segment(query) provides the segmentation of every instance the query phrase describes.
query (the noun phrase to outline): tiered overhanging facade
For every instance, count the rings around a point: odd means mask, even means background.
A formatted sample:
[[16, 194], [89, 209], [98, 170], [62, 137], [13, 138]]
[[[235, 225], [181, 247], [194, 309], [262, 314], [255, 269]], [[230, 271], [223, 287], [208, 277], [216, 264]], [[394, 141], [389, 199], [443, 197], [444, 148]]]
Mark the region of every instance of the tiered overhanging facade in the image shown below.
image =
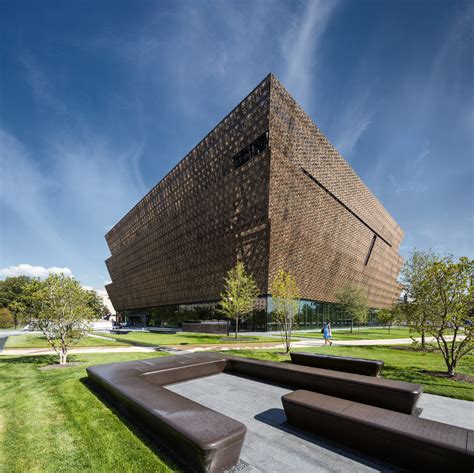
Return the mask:
[[273, 75], [269, 75], [105, 236], [112, 255], [106, 262], [112, 281], [107, 290], [116, 310], [146, 312], [153, 309], [214, 301], [218, 300], [226, 273], [239, 259], [252, 272], [263, 296], [267, 297], [273, 276], [280, 267], [296, 276], [303, 300], [334, 303], [336, 291], [344, 285], [355, 284], [366, 289], [372, 307], [384, 307], [393, 302], [400, 292], [396, 279], [403, 261], [398, 253], [403, 231], [342, 157]]

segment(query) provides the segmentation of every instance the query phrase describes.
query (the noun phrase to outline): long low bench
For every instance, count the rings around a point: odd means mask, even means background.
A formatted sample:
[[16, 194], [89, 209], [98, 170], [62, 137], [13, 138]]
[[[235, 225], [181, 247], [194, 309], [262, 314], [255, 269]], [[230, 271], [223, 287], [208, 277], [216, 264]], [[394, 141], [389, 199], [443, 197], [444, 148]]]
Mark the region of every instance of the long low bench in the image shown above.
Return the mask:
[[292, 363], [300, 365], [339, 371], [376, 377], [379, 376], [384, 364], [383, 360], [373, 360], [357, 358], [309, 353], [297, 352], [291, 352], [290, 354]]
[[237, 463], [247, 428], [241, 423], [166, 389], [167, 385], [224, 372], [250, 377], [262, 381], [285, 385], [294, 389], [306, 389], [386, 408], [411, 413], [422, 391], [419, 385], [303, 366], [210, 353], [197, 353], [87, 367], [88, 378], [101, 390], [111, 397], [133, 415], [134, 421], [143, 423], [159, 438], [161, 442], [195, 470], [208, 472], [221, 471], [231, 467]]
[[227, 356], [229, 363], [225, 370], [257, 379], [278, 384], [282, 384], [294, 389], [304, 389], [380, 407], [408, 414], [412, 413], [423, 390], [421, 385], [330, 370], [297, 365], [285, 363], [251, 359], [242, 357], [233, 357]]
[[301, 389], [283, 396], [282, 401], [289, 424], [309, 432], [332, 439], [351, 447], [362, 450], [393, 463], [422, 471], [447, 471], [472, 472], [474, 468], [474, 431], [392, 411]]
[[88, 376], [97, 387], [118, 402], [120, 406], [125, 408], [136, 423], [143, 423], [175, 456], [177, 460], [188, 465], [192, 470], [200, 472], [221, 472], [237, 464], [246, 432], [246, 426], [237, 421], [166, 389], [163, 385], [170, 384], [219, 373], [223, 371], [226, 360], [213, 357], [180, 355], [146, 360], [95, 366], [87, 368]]

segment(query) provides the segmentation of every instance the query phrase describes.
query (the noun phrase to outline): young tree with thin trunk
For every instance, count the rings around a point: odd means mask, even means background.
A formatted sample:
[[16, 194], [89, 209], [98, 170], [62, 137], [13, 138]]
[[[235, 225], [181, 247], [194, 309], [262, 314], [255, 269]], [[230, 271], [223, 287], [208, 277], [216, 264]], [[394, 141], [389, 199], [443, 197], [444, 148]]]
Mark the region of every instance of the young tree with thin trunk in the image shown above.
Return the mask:
[[351, 334], [353, 330], [353, 323], [355, 320], [358, 324], [358, 328], [362, 324], [367, 322], [369, 305], [368, 299], [366, 293], [360, 288], [356, 286], [348, 285], [339, 290], [336, 294], [336, 298], [338, 303], [339, 308], [351, 321]]
[[273, 318], [280, 330], [282, 341], [285, 347], [285, 353], [289, 353], [292, 345], [292, 334], [297, 325], [298, 306], [298, 302], [300, 295], [295, 279], [290, 273], [280, 270], [276, 273], [271, 286], [271, 290], [273, 306]]
[[389, 307], [379, 310], [376, 314], [378, 321], [387, 326], [388, 330], [388, 333], [390, 333], [391, 327], [395, 324], [400, 321], [400, 303], [397, 303]]
[[238, 262], [235, 267], [228, 271], [225, 281], [224, 290], [221, 294], [220, 308], [217, 310], [227, 318], [235, 320], [235, 338], [238, 338], [239, 322], [243, 321], [251, 314], [254, 309], [255, 301], [259, 294], [259, 290], [252, 276], [246, 273], [243, 262]]
[[456, 263], [450, 255], [435, 262], [427, 269], [424, 280], [422, 281], [419, 299], [426, 311], [430, 313], [427, 331], [434, 337], [446, 363], [448, 376], [453, 376], [459, 360], [474, 349], [473, 336], [474, 332], [473, 303], [473, 291], [472, 280], [474, 273], [474, 260], [462, 256]]
[[425, 341], [427, 329], [430, 317], [430, 309], [422, 300], [424, 290], [423, 286], [428, 268], [436, 261], [441, 258], [431, 250], [423, 251], [415, 249], [407, 260], [405, 261], [401, 271], [401, 281], [405, 294], [404, 298], [405, 302], [400, 307], [408, 326], [412, 332], [421, 334], [421, 346], [424, 351], [426, 345]]
[[32, 324], [42, 332], [54, 350], [59, 356], [61, 365], [67, 364], [67, 357], [70, 346], [75, 344], [91, 330], [90, 322], [97, 318], [90, 306], [90, 295], [75, 279], [64, 275], [52, 274], [43, 281], [37, 281], [31, 285], [28, 295], [33, 309], [32, 318]]

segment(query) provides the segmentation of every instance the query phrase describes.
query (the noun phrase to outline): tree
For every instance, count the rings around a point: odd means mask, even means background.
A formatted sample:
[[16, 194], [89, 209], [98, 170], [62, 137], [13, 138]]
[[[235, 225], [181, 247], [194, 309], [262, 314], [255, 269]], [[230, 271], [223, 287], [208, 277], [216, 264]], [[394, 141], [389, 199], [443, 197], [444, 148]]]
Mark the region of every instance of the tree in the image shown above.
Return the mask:
[[424, 307], [429, 308], [430, 314], [426, 329], [434, 337], [446, 363], [448, 375], [454, 376], [456, 367], [460, 359], [474, 349], [473, 336], [473, 294], [472, 279], [474, 272], [474, 260], [462, 256], [456, 263], [452, 256], [447, 256], [433, 263], [427, 268], [424, 278], [420, 286], [419, 298]]
[[400, 319], [400, 303], [396, 303], [390, 307], [381, 309], [377, 313], [377, 318], [380, 322], [388, 327], [388, 333], [390, 333], [391, 326], [397, 323]]
[[423, 303], [422, 297], [424, 290], [423, 286], [428, 268], [436, 261], [441, 258], [431, 250], [423, 251], [415, 249], [402, 267], [401, 276], [402, 285], [405, 292], [405, 301], [401, 309], [408, 325], [412, 332], [420, 333], [422, 349], [425, 349], [425, 336], [430, 315], [430, 307]]
[[97, 318], [102, 318], [109, 314], [109, 310], [103, 302], [103, 300], [95, 290], [87, 290], [89, 297], [89, 306], [93, 311]]
[[359, 326], [367, 321], [369, 304], [366, 293], [360, 288], [356, 286], [348, 285], [339, 290], [336, 294], [336, 298], [340, 309], [351, 321], [351, 334], [353, 329], [353, 322], [356, 321]]
[[290, 353], [292, 342], [292, 333], [297, 323], [299, 291], [294, 277], [290, 273], [280, 270], [276, 273], [271, 286], [271, 290], [273, 305], [273, 310], [272, 312], [273, 318], [280, 330], [282, 341], [285, 347], [285, 353]]
[[51, 274], [45, 280], [29, 286], [29, 298], [34, 309], [32, 316], [32, 322], [44, 335], [54, 350], [59, 356], [61, 365], [66, 364], [68, 351], [71, 345], [75, 344], [91, 330], [90, 323], [96, 316], [90, 306], [90, 295], [75, 279], [61, 274]]
[[23, 321], [23, 316], [25, 313], [25, 309], [26, 309], [25, 305], [22, 301], [23, 297], [20, 299], [14, 300], [8, 305], [8, 309], [9, 309], [13, 316], [13, 321], [15, 330], [16, 330], [20, 322]]
[[14, 324], [13, 318], [10, 312], [7, 308], [0, 308], [0, 329], [2, 329], [11, 328]]
[[227, 318], [235, 320], [235, 338], [238, 338], [239, 321], [244, 321], [254, 309], [255, 300], [258, 296], [260, 292], [252, 276], [247, 274], [243, 262], [238, 262], [235, 267], [229, 270], [226, 278], [223, 292], [221, 294], [220, 309], [217, 310]]
[[16, 276], [14, 277], [8, 277], [4, 280], [0, 281], [0, 307], [8, 307], [12, 302], [20, 300], [21, 301], [25, 288], [31, 280], [31, 278], [26, 276]]

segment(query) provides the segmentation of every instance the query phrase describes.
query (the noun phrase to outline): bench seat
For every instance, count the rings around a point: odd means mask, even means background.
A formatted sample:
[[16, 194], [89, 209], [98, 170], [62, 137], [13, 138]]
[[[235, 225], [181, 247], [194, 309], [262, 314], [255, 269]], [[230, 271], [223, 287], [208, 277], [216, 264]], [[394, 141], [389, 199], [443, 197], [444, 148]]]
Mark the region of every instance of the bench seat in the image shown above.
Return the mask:
[[360, 449], [389, 462], [421, 471], [474, 471], [474, 431], [368, 405], [304, 390], [299, 390], [282, 396], [282, 402], [289, 424], [311, 433], [332, 439], [353, 448]]
[[290, 354], [292, 363], [300, 365], [339, 371], [376, 377], [379, 376], [384, 364], [383, 360], [375, 360], [329, 355], [325, 355], [312, 353], [296, 352], [291, 352]]
[[246, 425], [164, 388], [161, 383], [168, 384], [218, 373], [223, 371], [222, 360], [216, 359], [205, 360], [199, 359], [190, 360], [180, 356], [178, 360], [174, 360], [170, 363], [166, 358], [156, 359], [163, 362], [150, 366], [142, 362], [118, 363], [110, 365], [100, 365], [87, 368], [88, 376], [99, 389], [117, 402], [133, 421], [143, 423], [159, 439], [161, 443], [173, 452], [178, 460], [187, 464], [193, 471], [206, 472], [221, 472], [235, 465], [238, 461], [246, 432]]
[[186, 354], [88, 367], [87, 372], [90, 380], [102, 392], [118, 404], [136, 423], [146, 425], [150, 431], [182, 461], [196, 471], [215, 472], [230, 468], [237, 463], [247, 428], [237, 421], [166, 389], [167, 385], [226, 372], [297, 389], [306, 389], [404, 412], [412, 412], [422, 391], [419, 385], [285, 363], [266, 361], [213, 353], [192, 353]]
[[241, 357], [227, 356], [229, 363], [226, 367], [225, 371], [241, 374], [261, 380], [285, 385], [295, 389], [304, 389], [351, 400], [409, 414], [412, 413], [423, 390], [421, 385], [330, 370], [271, 361], [250, 359]]

